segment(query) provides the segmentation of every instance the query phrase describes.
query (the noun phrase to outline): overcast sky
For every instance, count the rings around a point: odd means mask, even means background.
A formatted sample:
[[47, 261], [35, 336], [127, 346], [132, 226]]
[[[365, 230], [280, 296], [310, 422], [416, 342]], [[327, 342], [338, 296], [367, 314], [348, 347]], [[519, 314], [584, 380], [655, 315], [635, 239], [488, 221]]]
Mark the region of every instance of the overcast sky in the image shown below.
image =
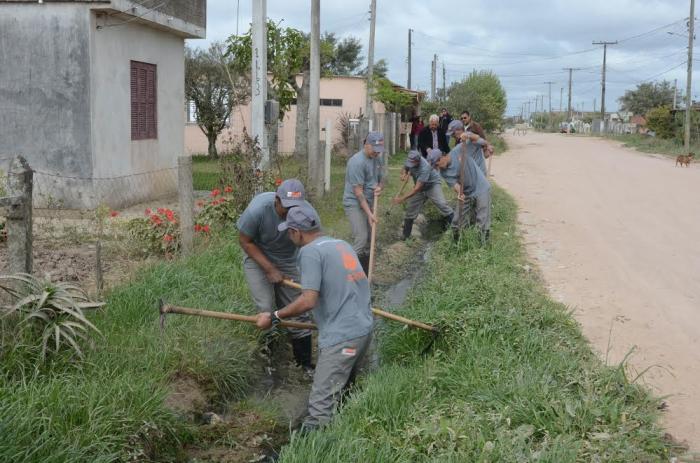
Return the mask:
[[[550, 0], [472, 0], [468, 2], [377, 0], [377, 16], [375, 60], [385, 58], [389, 64], [389, 78], [400, 85], [407, 85], [407, 62], [408, 28], [414, 29], [412, 89], [429, 90], [432, 55], [438, 54], [438, 86], [442, 85], [442, 65], [446, 66], [446, 84], [460, 80], [472, 69], [491, 69], [500, 76], [508, 97], [508, 115], [519, 114], [523, 101], [534, 100], [537, 95], [545, 95], [545, 108], [548, 103], [546, 81], [552, 81], [552, 107], [559, 109], [560, 89], [564, 88], [564, 110], [567, 103], [568, 72], [561, 70], [566, 67], [583, 68], [574, 72], [573, 106], [592, 111], [594, 100], [600, 110], [602, 47], [592, 45], [592, 41], [621, 41], [618, 45], [608, 46], [607, 110], [618, 109], [617, 98], [640, 82], [666, 79], [672, 82], [677, 78], [679, 88], [686, 89], [687, 35], [686, 19], [689, 14], [689, 0], [600, 0], [574, 1]], [[369, 38], [369, 0], [321, 0], [321, 30], [334, 32], [341, 37], [352, 35], [361, 39], [366, 48]], [[221, 40], [236, 32], [238, 3], [240, 7], [238, 26], [241, 33], [248, 30], [251, 18], [251, 0], [208, 0], [207, 39], [189, 41], [193, 46], [206, 46], [210, 41]], [[268, 17], [307, 32], [310, 27], [310, 0], [267, 0]], [[699, 78], [695, 76], [692, 95], [697, 99]]]

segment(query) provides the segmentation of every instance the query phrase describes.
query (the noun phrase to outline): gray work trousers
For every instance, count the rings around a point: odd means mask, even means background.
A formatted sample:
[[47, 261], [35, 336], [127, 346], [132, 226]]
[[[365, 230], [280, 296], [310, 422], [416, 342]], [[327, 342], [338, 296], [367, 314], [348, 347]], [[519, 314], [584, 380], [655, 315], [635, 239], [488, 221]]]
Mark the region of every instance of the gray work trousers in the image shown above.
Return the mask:
[[[250, 289], [251, 295], [258, 312], [271, 312], [281, 309], [294, 300], [301, 294], [300, 290], [280, 284], [273, 284], [268, 281], [262, 268], [249, 256], [245, 256], [243, 266], [246, 280]], [[282, 272], [284, 276], [297, 282], [300, 282], [300, 275], [296, 265], [277, 265], [278, 269]], [[287, 328], [293, 339], [299, 339], [311, 335], [311, 330], [295, 328]], [[308, 312], [298, 316], [285, 318], [285, 320], [309, 323], [311, 322], [310, 316]]]
[[453, 210], [445, 198], [442, 189], [441, 184], [437, 183], [438, 184], [429, 185], [409, 198], [407, 206], [405, 218], [409, 220], [413, 220], [418, 216], [427, 200], [430, 199], [438, 209], [443, 217], [448, 216], [453, 213]]
[[346, 387], [350, 386], [358, 373], [363, 372], [366, 368], [369, 357], [369, 348], [372, 336], [371, 332], [367, 335], [337, 344], [319, 349], [314, 378], [309, 398], [308, 416], [304, 420], [303, 426], [311, 429], [325, 425], [329, 423], [337, 403]]
[[366, 213], [359, 206], [344, 206], [345, 213], [350, 223], [353, 240], [353, 249], [358, 256], [363, 255], [369, 255], [370, 251], [371, 237], [371, 227]]
[[482, 232], [490, 231], [491, 221], [491, 193], [488, 191], [474, 198], [468, 197], [462, 202], [458, 202], [457, 207], [461, 206], [461, 210], [455, 214], [452, 224], [452, 228], [461, 229], [468, 227], [475, 226]]

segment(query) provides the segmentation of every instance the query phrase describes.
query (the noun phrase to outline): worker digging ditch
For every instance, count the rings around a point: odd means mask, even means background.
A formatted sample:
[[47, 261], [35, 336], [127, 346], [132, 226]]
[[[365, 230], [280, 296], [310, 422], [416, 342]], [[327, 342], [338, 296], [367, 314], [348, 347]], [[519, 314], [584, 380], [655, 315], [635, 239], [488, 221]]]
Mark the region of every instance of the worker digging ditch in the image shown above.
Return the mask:
[[[239, 218], [237, 224], [240, 245], [244, 253], [243, 268], [251, 295], [258, 312], [268, 313], [286, 306], [301, 294], [300, 290], [282, 284], [285, 278], [299, 281], [299, 271], [297, 267], [298, 249], [290, 239], [286, 231], [277, 228], [286, 218], [290, 209], [296, 206], [311, 206], [305, 199], [305, 190], [302, 183], [294, 178], [281, 182], [276, 192], [266, 192], [255, 196]], [[314, 366], [312, 362], [312, 338], [310, 329], [288, 328], [295, 362], [309, 374], [313, 372]], [[301, 313], [292, 320], [299, 322], [310, 322], [308, 313]], [[271, 335], [267, 335], [265, 339], [267, 354], [272, 343]]]
[[318, 355], [313, 382], [309, 399], [308, 414], [302, 425], [302, 432], [312, 431], [330, 422], [336, 403], [345, 389], [352, 384], [357, 373], [365, 367], [372, 334], [373, 320], [370, 304], [370, 291], [367, 277], [354, 250], [347, 242], [322, 235], [320, 217], [309, 203], [292, 208], [287, 214], [285, 221], [278, 226], [279, 233], [287, 233], [289, 239], [299, 248], [298, 264], [301, 272], [301, 294], [282, 308], [273, 312], [262, 312], [257, 315], [257, 326], [265, 331], [286, 319], [296, 319], [307, 315], [311, 310], [318, 329]]

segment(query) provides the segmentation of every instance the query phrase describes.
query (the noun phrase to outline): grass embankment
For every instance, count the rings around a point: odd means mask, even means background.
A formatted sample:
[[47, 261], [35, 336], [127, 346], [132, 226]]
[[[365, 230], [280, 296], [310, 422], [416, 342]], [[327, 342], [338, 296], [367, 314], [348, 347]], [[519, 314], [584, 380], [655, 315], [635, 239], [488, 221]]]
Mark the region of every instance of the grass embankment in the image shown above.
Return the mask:
[[[608, 135], [605, 137], [621, 142], [625, 146], [641, 152], [657, 154], [661, 154], [673, 158], [679, 155], [687, 154], [683, 144], [682, 140], [672, 139], [664, 139], [637, 134], [626, 134], [622, 135]], [[700, 154], [700, 142], [691, 143], [690, 151], [695, 153]]]
[[516, 207], [513, 200], [499, 188], [495, 189], [491, 248], [481, 248], [473, 235], [457, 246], [447, 236], [436, 244], [421, 283], [414, 289], [401, 314], [445, 327], [431, 354], [422, 358], [419, 353], [429, 340], [424, 333], [386, 324], [380, 344], [384, 366], [364, 381], [361, 389], [351, 396], [333, 423], [326, 430], [295, 438], [282, 452], [281, 462], [485, 462], [539, 461], [544, 462], [634, 462], [667, 460], [669, 446], [657, 425], [659, 401], [628, 379], [623, 366], [605, 366], [593, 353], [575, 321], [564, 306], [551, 300], [536, 277], [524, 269], [525, 259], [516, 224]]
[[[227, 423], [214, 427], [197, 427], [191, 416], [213, 408], [210, 404], [234, 403], [247, 395], [259, 369], [256, 365], [257, 332], [250, 325], [175, 315], [168, 316], [165, 331], [160, 333], [156, 303], [161, 297], [174, 304], [205, 309], [254, 313], [241, 268], [241, 254], [233, 228], [222, 236], [216, 236], [193, 257], [158, 263], [142, 270], [129, 282], [108, 293], [106, 309], [91, 318], [104, 335], [80, 362], [63, 355], [35, 369], [26, 349], [11, 350], [9, 345], [0, 345], [0, 462], [27, 463], [154, 461], [186, 461], [185, 448], [206, 447], [211, 444], [236, 450], [250, 445], [251, 433], [229, 428]], [[340, 205], [343, 187], [344, 161], [333, 162], [332, 191], [327, 199], [316, 203], [327, 231], [337, 236], [349, 237], [349, 230]], [[217, 162], [198, 160], [194, 164], [196, 188], [219, 187]], [[255, 418], [269, 416], [269, 410], [255, 409], [248, 423], [259, 427], [261, 437], [279, 425], [285, 429], [287, 424]], [[386, 240], [402, 213], [397, 207], [382, 229], [381, 237]], [[296, 176], [298, 169], [291, 161], [283, 171], [284, 176]], [[393, 182], [382, 202], [385, 208], [399, 182]], [[405, 156], [398, 154], [392, 164], [400, 164]], [[188, 410], [183, 416], [177, 409]], [[392, 174], [400, 168], [391, 166]]]

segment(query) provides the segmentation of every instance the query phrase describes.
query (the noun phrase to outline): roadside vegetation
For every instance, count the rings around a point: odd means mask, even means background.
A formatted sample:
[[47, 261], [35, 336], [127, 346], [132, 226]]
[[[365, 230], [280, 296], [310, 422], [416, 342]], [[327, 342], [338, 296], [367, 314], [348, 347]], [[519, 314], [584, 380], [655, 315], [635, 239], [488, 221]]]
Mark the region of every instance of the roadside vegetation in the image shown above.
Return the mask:
[[660, 402], [638, 384], [639, 378], [628, 377], [624, 365], [605, 365], [595, 356], [567, 308], [549, 298], [537, 276], [528, 270], [516, 224], [516, 207], [512, 198], [496, 187], [494, 201], [493, 245], [480, 248], [475, 236], [465, 238], [457, 247], [446, 235], [435, 247], [419, 284], [413, 288], [401, 314], [441, 326], [442, 332], [428, 356], [419, 355], [430, 339], [423, 333], [385, 324], [379, 341], [383, 366], [367, 378], [344, 405], [337, 419], [324, 431], [295, 437], [282, 453], [281, 462], [393, 461], [398, 462], [476, 462], [483, 461], [604, 462], [667, 461], [671, 448], [658, 424]]
[[[626, 147], [634, 149], [641, 152], [648, 153], [659, 154], [674, 158], [680, 155], [687, 154], [683, 144], [682, 139], [673, 138], [667, 139], [638, 134], [626, 134], [624, 135], [607, 135], [606, 137], [620, 142]], [[700, 142], [693, 141], [690, 148], [690, 152], [700, 154]]]

